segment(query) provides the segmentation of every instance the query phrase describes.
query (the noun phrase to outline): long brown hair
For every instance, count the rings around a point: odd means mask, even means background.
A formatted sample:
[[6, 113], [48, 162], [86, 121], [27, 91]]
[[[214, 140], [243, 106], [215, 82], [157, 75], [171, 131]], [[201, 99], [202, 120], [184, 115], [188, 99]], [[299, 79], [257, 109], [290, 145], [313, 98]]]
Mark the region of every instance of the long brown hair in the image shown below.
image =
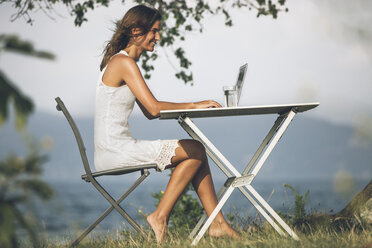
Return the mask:
[[157, 20], [161, 20], [161, 15], [159, 11], [153, 8], [142, 5], [138, 5], [128, 10], [122, 19], [116, 23], [116, 28], [113, 35], [111, 39], [107, 44], [103, 52], [104, 54], [100, 67], [101, 72], [109, 61], [111, 57], [120, 51], [126, 48], [129, 42], [131, 37], [133, 37], [132, 32], [132, 28], [139, 28], [141, 31], [141, 33], [135, 36], [140, 36], [145, 34], [149, 32], [151, 28]]

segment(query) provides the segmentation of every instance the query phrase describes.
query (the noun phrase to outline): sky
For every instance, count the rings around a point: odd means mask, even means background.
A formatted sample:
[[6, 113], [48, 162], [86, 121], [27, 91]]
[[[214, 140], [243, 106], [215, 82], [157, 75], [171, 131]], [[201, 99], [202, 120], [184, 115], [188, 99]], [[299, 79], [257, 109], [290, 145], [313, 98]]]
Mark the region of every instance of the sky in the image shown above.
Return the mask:
[[[177, 63], [170, 50], [165, 52], [162, 47], [157, 47], [160, 57], [155, 64], [155, 71], [147, 82], [157, 100], [183, 102], [213, 99], [223, 103], [222, 86], [235, 84], [239, 67], [247, 62], [249, 67], [241, 99], [240, 105], [263, 105], [311, 102], [321, 102], [319, 107], [306, 113], [307, 116], [341, 124], [362, 126], [371, 131], [372, 117], [372, 30], [369, 25], [372, 21], [372, 1], [360, 0], [351, 1], [343, 0], [287, 0], [289, 11], [280, 13], [278, 19], [267, 17], [256, 18], [256, 11], [244, 9], [231, 11], [234, 27], [225, 27], [223, 16], [208, 16], [203, 23], [204, 32], [188, 34], [183, 45], [187, 55], [193, 64], [194, 82], [192, 86], [174, 78], [175, 71], [166, 56], [168, 54], [173, 64]], [[60, 95], [74, 116], [89, 117], [94, 115], [95, 90], [104, 43], [112, 36], [113, 21], [121, 18], [133, 4], [122, 5], [121, 1], [114, 1], [108, 8], [102, 7], [88, 13], [88, 21], [81, 27], [75, 27], [72, 18], [64, 6], [57, 6], [52, 19], [40, 11], [32, 15], [36, 22], [31, 26], [22, 19], [10, 22], [10, 18], [14, 11], [10, 5], [0, 4], [0, 33], [17, 34], [22, 38], [32, 41], [37, 49], [51, 51], [58, 58], [54, 61], [49, 61], [27, 57], [11, 53], [2, 53], [0, 57], [0, 67], [7, 75], [23, 92], [34, 100], [37, 110], [56, 114], [54, 98]], [[133, 113], [141, 112], [137, 107]]]

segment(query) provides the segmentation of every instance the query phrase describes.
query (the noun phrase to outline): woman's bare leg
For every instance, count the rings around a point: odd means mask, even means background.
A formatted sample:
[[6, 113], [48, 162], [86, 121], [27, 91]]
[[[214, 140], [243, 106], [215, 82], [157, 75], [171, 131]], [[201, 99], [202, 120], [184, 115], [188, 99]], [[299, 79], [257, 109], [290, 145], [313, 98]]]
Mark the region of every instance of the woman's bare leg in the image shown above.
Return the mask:
[[176, 167], [171, 176], [163, 196], [156, 210], [148, 216], [147, 221], [154, 231], [158, 242], [161, 242], [165, 238], [167, 230], [167, 225], [170, 213], [179, 196], [181, 195], [184, 189], [194, 176], [199, 169], [203, 162], [203, 157], [200, 152], [201, 147], [193, 144], [195, 142], [183, 141], [178, 142], [180, 146], [176, 150], [176, 155], [172, 159], [172, 164], [168, 167]]
[[[196, 191], [205, 209], [208, 216], [210, 215], [217, 204], [217, 201], [207, 159], [206, 158], [204, 147], [199, 142], [192, 140], [182, 140], [179, 142], [180, 147], [176, 149], [176, 154], [172, 159], [172, 164], [168, 167], [175, 167], [163, 196], [158, 207], [153, 213], [148, 216], [147, 221], [154, 231], [158, 242], [160, 242], [165, 238], [167, 231], [167, 225], [170, 213], [178, 198], [182, 193], [184, 189], [191, 180]], [[234, 230], [229, 227], [220, 211], [210, 228], [210, 235], [215, 236], [219, 236], [227, 234], [231, 236], [237, 236]]]
[[[207, 216], [210, 216], [218, 203], [209, 166], [207, 158], [198, 172], [195, 176], [192, 181], [193, 186], [199, 197], [206, 212]], [[223, 216], [220, 210], [217, 215], [213, 221], [209, 229], [209, 235], [216, 237], [226, 235], [234, 237], [240, 237], [228, 224]]]

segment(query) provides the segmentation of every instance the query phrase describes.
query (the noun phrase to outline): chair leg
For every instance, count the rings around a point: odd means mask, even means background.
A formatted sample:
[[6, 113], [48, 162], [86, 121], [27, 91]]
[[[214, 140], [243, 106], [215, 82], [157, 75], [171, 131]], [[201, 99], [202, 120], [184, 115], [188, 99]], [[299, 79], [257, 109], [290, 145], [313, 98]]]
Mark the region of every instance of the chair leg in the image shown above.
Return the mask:
[[[109, 213], [115, 208], [112, 204], [101, 216], [84, 231], [73, 243], [71, 243], [70, 247], [73, 247], [79, 244], [104, 218], [106, 218]], [[146, 172], [142, 171], [141, 174], [142, 174], [132, 185], [115, 203], [119, 204], [141, 183], [142, 183], [145, 178], [149, 175], [149, 173], [146, 169]], [[127, 217], [123, 216], [129, 223], [130, 221], [126, 218], [128, 217], [135, 223], [136, 227], [135, 227], [130, 223], [133, 227], [143, 235], [144, 234], [143, 230], [139, 227], [137, 223], [127, 215]], [[100, 187], [103, 189], [101, 185]], [[101, 192], [98, 188], [97, 189]], [[139, 228], [140, 230], [136, 229]]]

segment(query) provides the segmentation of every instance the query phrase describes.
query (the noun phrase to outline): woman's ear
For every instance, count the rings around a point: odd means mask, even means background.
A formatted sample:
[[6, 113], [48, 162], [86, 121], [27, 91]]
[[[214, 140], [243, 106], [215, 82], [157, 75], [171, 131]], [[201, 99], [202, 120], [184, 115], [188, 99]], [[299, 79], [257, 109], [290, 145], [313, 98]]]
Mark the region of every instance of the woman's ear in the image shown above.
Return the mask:
[[132, 36], [134, 36], [135, 37], [140, 35], [141, 33], [141, 29], [139, 28], [132, 28], [131, 31]]

